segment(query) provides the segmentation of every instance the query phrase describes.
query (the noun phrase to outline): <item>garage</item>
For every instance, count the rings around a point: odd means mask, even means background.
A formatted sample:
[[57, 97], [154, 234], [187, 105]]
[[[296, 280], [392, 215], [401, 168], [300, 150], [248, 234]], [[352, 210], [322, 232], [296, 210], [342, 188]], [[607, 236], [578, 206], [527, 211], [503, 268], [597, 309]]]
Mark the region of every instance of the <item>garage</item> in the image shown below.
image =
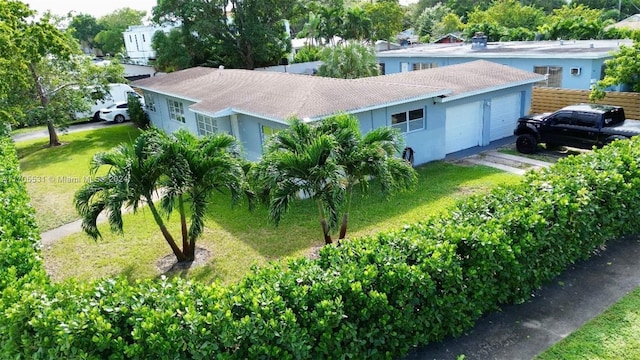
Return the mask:
[[446, 109], [445, 138], [445, 150], [447, 154], [473, 147], [481, 144], [482, 128], [482, 118], [483, 110], [481, 102], [473, 102], [465, 104], [450, 107]]
[[517, 120], [521, 114], [521, 93], [515, 93], [509, 95], [493, 98], [491, 101], [490, 132], [490, 141], [501, 139], [513, 135], [513, 131], [517, 124]]

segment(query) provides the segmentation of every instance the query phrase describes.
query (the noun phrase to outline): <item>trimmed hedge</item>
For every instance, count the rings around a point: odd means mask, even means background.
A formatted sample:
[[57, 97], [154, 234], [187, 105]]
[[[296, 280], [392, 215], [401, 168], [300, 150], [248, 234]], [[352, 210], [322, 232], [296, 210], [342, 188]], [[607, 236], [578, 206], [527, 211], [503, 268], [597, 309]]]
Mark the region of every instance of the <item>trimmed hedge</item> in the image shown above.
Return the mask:
[[131, 283], [122, 278], [86, 283], [49, 284], [43, 274], [34, 240], [33, 212], [27, 205], [23, 186], [18, 180], [15, 156], [6, 141], [1, 143], [3, 168], [14, 180], [4, 183], [0, 199], [16, 203], [2, 208], [2, 245], [2, 275], [3, 297], [0, 310], [0, 357], [117, 359], [124, 358], [192, 359], [297, 358], [394, 358], [406, 353], [412, 347], [438, 341], [449, 335], [460, 335], [484, 313], [496, 309], [500, 304], [523, 302], [532, 292], [576, 261], [587, 258], [609, 239], [640, 232], [637, 215], [640, 209], [640, 140], [618, 141], [599, 151], [562, 160], [548, 170], [528, 173], [518, 186], [500, 187], [485, 195], [472, 197], [457, 204], [449, 213], [410, 225], [399, 231], [345, 242], [339, 247], [323, 247], [318, 260], [298, 259], [254, 269], [242, 282], [231, 286], [207, 285], [175, 279]]

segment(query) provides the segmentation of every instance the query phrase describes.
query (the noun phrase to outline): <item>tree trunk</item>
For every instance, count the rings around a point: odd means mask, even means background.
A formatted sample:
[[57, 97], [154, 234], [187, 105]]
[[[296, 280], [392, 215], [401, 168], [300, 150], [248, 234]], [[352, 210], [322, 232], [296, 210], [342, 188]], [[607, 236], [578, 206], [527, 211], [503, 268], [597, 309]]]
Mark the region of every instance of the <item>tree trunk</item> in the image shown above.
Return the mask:
[[47, 127], [49, 135], [49, 146], [51, 147], [60, 146], [61, 144], [58, 137], [55, 127], [51, 120], [47, 119]]
[[187, 260], [184, 254], [177, 245], [175, 241], [167, 229], [162, 218], [155, 207], [152, 200], [151, 196], [147, 196], [146, 198], [149, 208], [153, 215], [156, 222], [160, 228], [163, 235], [165, 239], [171, 248], [177, 258], [178, 262], [183, 262]]
[[325, 245], [332, 244], [333, 242], [330, 235], [329, 230], [328, 223], [327, 225], [326, 219], [321, 219], [320, 222], [322, 226], [325, 243]]
[[343, 216], [343, 218], [340, 230], [339, 236], [339, 240], [340, 240], [344, 239], [346, 235], [348, 222], [349, 214], [348, 212], [345, 212]]
[[195, 259], [193, 259], [193, 251], [191, 251], [188, 236], [187, 223], [185, 211], [184, 207], [184, 203], [182, 195], [178, 195], [178, 208], [180, 215], [181, 226], [182, 242], [182, 250], [185, 256], [187, 261], [191, 261]]
[[[34, 63], [29, 63], [29, 69], [31, 73], [41, 106], [46, 111], [49, 103], [49, 97], [44, 88], [39, 77]], [[47, 118], [47, 127], [49, 134], [49, 146], [53, 147], [61, 145], [54, 125], [51, 119]]]

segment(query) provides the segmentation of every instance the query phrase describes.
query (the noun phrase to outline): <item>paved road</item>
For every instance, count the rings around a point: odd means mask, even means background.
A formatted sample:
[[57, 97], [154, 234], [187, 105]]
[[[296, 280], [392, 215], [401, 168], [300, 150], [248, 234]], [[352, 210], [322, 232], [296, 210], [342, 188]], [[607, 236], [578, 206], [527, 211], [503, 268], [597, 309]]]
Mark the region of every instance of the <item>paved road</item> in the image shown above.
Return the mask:
[[[98, 122], [89, 122], [71, 125], [66, 132], [61, 132], [59, 129], [59, 134], [64, 133], [71, 133], [96, 129], [104, 127], [112, 126], [116, 126], [127, 125], [131, 123], [121, 124], [117, 124], [112, 122], [100, 121]], [[24, 141], [42, 138], [48, 138], [49, 135], [47, 129], [33, 132], [20, 134], [12, 136], [12, 138], [15, 142]]]

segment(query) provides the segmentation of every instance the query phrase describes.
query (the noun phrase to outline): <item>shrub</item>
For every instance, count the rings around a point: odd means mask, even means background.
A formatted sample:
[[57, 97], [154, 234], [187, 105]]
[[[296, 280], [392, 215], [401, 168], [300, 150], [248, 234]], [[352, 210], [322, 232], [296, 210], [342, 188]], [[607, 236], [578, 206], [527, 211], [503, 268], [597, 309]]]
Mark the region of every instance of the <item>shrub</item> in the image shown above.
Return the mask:
[[144, 109], [140, 100], [138, 96], [128, 96], [128, 112], [131, 120], [138, 128], [143, 129], [148, 129], [150, 124], [150, 119], [147, 113]]
[[122, 278], [83, 283], [48, 284], [39, 262], [32, 210], [28, 207], [23, 184], [19, 179], [15, 155], [8, 141], [0, 142], [3, 177], [1, 200], [13, 206], [1, 206], [0, 227], [3, 297], [0, 303], [0, 358], [187, 358], [191, 359], [300, 358], [393, 358], [407, 352], [410, 348], [464, 332], [483, 314], [504, 304], [524, 301], [539, 287], [575, 262], [586, 258], [609, 239], [640, 232], [640, 223], [635, 216], [640, 210], [640, 139], [617, 142], [593, 153], [564, 159], [549, 169], [527, 174], [520, 185], [496, 188], [488, 194], [463, 200], [447, 213], [398, 230], [342, 243], [340, 247], [323, 247], [317, 260], [295, 259], [255, 269], [241, 282], [227, 287], [166, 279], [129, 282]]

